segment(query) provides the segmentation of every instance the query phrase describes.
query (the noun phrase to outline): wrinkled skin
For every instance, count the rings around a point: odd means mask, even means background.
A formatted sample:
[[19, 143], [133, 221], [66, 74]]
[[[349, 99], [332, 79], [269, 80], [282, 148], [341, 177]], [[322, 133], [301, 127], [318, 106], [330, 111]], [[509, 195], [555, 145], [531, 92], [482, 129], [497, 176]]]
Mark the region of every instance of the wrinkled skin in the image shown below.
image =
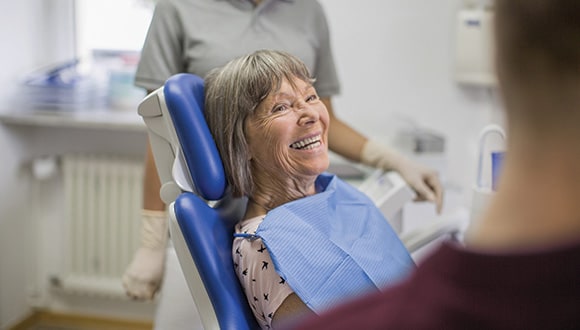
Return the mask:
[[314, 184], [315, 178], [329, 167], [328, 148], [328, 137], [329, 115], [325, 105], [318, 96], [315, 89], [311, 84], [296, 78], [291, 82], [284, 80], [281, 85], [279, 90], [272, 92], [257, 108], [255, 112], [246, 119], [245, 130], [249, 146], [251, 167], [255, 188], [250, 199], [266, 210], [269, 210], [284, 203], [315, 193]]

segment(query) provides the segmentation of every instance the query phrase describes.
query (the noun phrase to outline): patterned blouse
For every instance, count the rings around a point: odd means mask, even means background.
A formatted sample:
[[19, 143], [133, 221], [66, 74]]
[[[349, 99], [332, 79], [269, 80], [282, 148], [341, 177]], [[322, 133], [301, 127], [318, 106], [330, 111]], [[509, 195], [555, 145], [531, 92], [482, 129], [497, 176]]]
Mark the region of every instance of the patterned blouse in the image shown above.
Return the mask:
[[[293, 291], [286, 282], [276, 271], [268, 251], [260, 238], [249, 238], [235, 237], [233, 243], [232, 251], [235, 270], [242, 286], [255, 317], [262, 329], [271, 329], [271, 325], [273, 316], [276, 311], [284, 301]], [[235, 232], [240, 233], [255, 234], [259, 224], [263, 221], [264, 215], [242, 221], [236, 225]]]

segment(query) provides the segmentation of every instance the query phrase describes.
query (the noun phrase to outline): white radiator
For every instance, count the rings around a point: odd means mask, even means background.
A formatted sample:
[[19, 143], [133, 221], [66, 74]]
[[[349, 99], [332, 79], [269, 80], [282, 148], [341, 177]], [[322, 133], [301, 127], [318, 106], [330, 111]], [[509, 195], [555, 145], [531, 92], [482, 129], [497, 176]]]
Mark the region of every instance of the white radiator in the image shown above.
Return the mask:
[[55, 286], [72, 293], [113, 297], [117, 298], [126, 297], [121, 282], [121, 276], [128, 265], [139, 243], [140, 235], [140, 212], [142, 205], [143, 158], [101, 154], [70, 154], [62, 157], [62, 164], [65, 199], [65, 217], [68, 242], [65, 254], [65, 270]]

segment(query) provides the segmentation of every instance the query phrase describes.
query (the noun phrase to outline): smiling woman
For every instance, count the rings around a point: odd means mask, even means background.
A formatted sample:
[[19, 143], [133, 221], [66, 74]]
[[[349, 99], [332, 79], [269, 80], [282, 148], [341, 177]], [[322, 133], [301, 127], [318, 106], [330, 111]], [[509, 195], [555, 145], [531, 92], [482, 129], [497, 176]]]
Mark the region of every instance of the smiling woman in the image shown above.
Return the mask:
[[263, 50], [233, 60], [221, 68], [211, 71], [206, 78], [205, 116], [223, 161], [231, 192], [235, 197], [248, 196], [248, 204], [244, 218], [236, 225], [232, 252], [235, 269], [257, 321], [264, 328], [270, 328], [285, 319], [304, 313], [319, 312], [346, 298], [383, 287], [404, 277], [414, 266], [409, 254], [379, 210], [364, 194], [332, 175], [324, 173], [329, 166], [328, 149], [329, 114], [325, 105], [318, 96], [308, 69], [299, 59], [285, 52]]

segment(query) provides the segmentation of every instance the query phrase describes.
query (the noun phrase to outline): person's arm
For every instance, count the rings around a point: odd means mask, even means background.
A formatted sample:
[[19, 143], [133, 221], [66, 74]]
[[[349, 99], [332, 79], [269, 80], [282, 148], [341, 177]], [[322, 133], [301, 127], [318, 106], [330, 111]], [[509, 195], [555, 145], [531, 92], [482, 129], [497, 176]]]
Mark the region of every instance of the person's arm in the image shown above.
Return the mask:
[[[150, 141], [148, 140], [144, 167], [143, 190], [143, 209], [157, 211], [165, 211], [165, 205], [160, 196], [161, 183], [158, 175], [153, 152]], [[147, 90], [147, 95], [151, 94], [154, 90]]]
[[163, 211], [165, 210], [165, 204], [162, 200], [160, 196], [161, 183], [158, 175], [153, 154], [150, 142], [148, 142], [145, 163], [144, 168], [143, 191], [143, 208], [148, 210]]
[[298, 319], [302, 317], [306, 317], [314, 314], [298, 296], [294, 292], [288, 296], [276, 311], [273, 317], [272, 322], [272, 328], [276, 329], [280, 327], [283, 327], [293, 321]]
[[[260, 238], [256, 239], [234, 238], [232, 252], [233, 261], [236, 266], [234, 269], [242, 287], [252, 311], [258, 323], [262, 328], [272, 326], [277, 321], [279, 326], [284, 324], [286, 320], [308, 312], [309, 308], [300, 300], [289, 285], [276, 270], [268, 250]], [[237, 232], [255, 232], [259, 224], [254, 221], [237, 230]]]
[[356, 162], [361, 162], [361, 152], [368, 139], [356, 131], [335, 115], [333, 109], [331, 99], [327, 97], [324, 97], [320, 99], [325, 105], [328, 110], [330, 121], [328, 141], [329, 139], [329, 148], [334, 152], [340, 155]]
[[330, 97], [325, 97], [321, 99], [328, 109], [330, 119], [329, 140], [329, 148], [340, 155], [354, 161], [385, 170], [393, 170], [398, 172], [404, 179], [410, 187], [414, 189], [418, 196], [418, 200], [427, 200], [436, 204], [437, 212], [441, 212], [443, 199], [443, 189], [439, 180], [438, 175], [435, 171], [415, 162], [404, 156], [395, 150], [372, 139], [368, 139], [337, 117], [334, 113]]
[[[166, 249], [169, 234], [167, 217], [164, 204], [160, 196], [161, 183], [158, 176], [150, 143], [147, 147], [143, 180], [143, 201], [141, 239], [141, 244], [124, 274], [122, 281], [127, 294], [136, 299], [152, 299], [160, 287], [163, 280]], [[182, 40], [183, 30], [179, 20], [180, 12], [173, 1], [160, 1], [156, 3], [154, 12], [140, 56], [140, 60], [135, 75], [135, 85], [146, 89], [148, 94], [162, 85], [170, 76], [183, 70], [182, 47]]]

